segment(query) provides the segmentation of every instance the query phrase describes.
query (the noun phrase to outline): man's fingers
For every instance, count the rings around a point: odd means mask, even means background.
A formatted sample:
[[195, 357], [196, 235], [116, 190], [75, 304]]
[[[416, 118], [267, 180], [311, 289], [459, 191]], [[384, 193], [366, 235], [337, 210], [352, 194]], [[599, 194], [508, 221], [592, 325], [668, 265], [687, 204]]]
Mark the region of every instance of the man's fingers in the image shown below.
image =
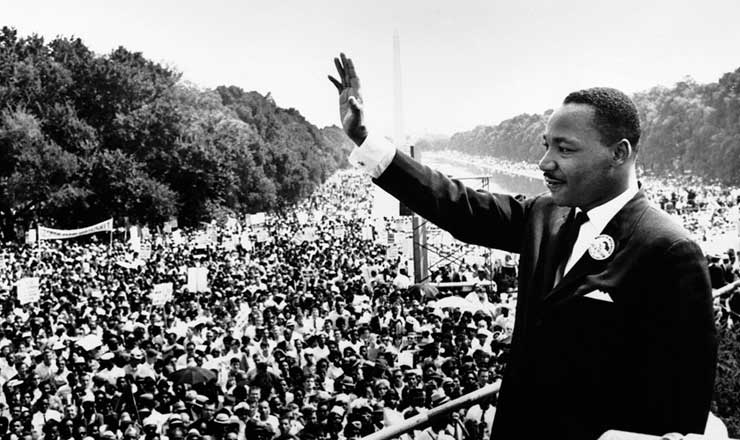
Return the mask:
[[337, 69], [340, 79], [344, 82], [346, 74], [343, 66], [341, 61], [337, 58], [335, 56], [334, 61], [335, 65]]
[[343, 77], [343, 81], [348, 87], [350, 84], [350, 76], [348, 70], [349, 64], [351, 63], [344, 53], [340, 53], [341, 63], [343, 67], [344, 76]]
[[345, 66], [347, 74], [348, 81], [348, 85], [356, 89], [359, 89], [359, 79], [356, 73], [355, 68], [353, 62], [350, 58], [346, 58]]
[[340, 94], [343, 90], [343, 87], [341, 83], [330, 75], [328, 75], [328, 79], [336, 86]]

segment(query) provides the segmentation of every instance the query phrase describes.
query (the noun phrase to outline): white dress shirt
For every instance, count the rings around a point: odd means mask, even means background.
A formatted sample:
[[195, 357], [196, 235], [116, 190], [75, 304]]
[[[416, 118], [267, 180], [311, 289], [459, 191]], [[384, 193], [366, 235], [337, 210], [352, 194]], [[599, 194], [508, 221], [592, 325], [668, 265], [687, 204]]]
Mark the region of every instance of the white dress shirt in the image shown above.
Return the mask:
[[[606, 226], [612, 219], [638, 192], [638, 185], [636, 179], [631, 179], [626, 190], [614, 198], [586, 212], [589, 220], [581, 225], [578, 236], [574, 244], [569, 258], [563, 272], [563, 275], [567, 274], [587, 250], [595, 238], [603, 231]], [[581, 208], [576, 208], [578, 212]]]

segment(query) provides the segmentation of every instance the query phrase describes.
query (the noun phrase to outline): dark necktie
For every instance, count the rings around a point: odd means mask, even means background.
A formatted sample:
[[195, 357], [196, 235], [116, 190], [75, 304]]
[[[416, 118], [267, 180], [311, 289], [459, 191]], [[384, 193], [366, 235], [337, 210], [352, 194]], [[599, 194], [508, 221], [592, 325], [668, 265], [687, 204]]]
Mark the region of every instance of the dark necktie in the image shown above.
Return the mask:
[[572, 253], [573, 247], [578, 237], [581, 226], [589, 220], [588, 216], [585, 211], [579, 210], [576, 215], [569, 220], [562, 240], [559, 244], [560, 249], [558, 259], [559, 263], [556, 274], [554, 285], [557, 285], [562, 280], [567, 263]]

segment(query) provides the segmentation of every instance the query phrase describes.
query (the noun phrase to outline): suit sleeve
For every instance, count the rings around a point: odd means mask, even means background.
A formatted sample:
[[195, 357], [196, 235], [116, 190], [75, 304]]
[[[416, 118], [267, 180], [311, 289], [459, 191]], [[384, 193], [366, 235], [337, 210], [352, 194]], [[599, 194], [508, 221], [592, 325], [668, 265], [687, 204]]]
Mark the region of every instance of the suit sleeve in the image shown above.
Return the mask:
[[402, 152], [397, 150], [392, 162], [374, 182], [405, 204], [412, 210], [450, 233], [456, 238], [465, 242], [520, 253], [528, 202], [521, 202], [510, 196], [477, 191], [467, 187], [458, 180], [451, 179], [439, 172], [420, 164]]
[[714, 321], [710, 284], [706, 261], [698, 245], [687, 239], [682, 239], [670, 246], [665, 253], [660, 274], [663, 285], [660, 289], [663, 312], [650, 333], [644, 335], [651, 348], [644, 367], [649, 370], [652, 380], [646, 380], [645, 384], [656, 387], [648, 394], [655, 407], [643, 408], [651, 419], [659, 421], [655, 426], [663, 426], [664, 432], [703, 433], [706, 423], [712, 397], [717, 357], [717, 337]]

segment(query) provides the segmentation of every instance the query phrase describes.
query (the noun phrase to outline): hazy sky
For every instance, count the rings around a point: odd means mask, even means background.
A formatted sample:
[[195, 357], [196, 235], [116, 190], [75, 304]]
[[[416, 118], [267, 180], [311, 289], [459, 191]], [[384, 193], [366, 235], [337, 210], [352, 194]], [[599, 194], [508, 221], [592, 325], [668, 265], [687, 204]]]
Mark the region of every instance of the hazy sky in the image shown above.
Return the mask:
[[428, 133], [447, 134], [497, 122], [523, 112], [538, 113], [555, 106], [572, 90], [599, 85], [613, 86], [631, 93], [660, 84], [671, 85], [688, 74], [700, 82], [716, 81], [721, 74], [740, 68], [740, 0], [612, 0], [534, 1], [404, 0], [340, 1], [317, 0], [105, 1], [68, 1], [0, 0], [0, 24], [13, 26], [24, 36], [35, 32], [48, 38], [76, 35], [101, 55], [120, 45], [177, 68], [186, 79], [201, 86], [235, 85], [265, 94], [270, 90], [279, 106], [296, 108], [310, 121], [319, 126], [338, 124], [336, 91], [325, 77], [334, 70], [332, 59], [342, 50], [352, 57], [361, 77], [371, 129], [392, 134], [393, 87], [392, 38], [395, 28], [400, 33], [406, 132], [412, 135]]

